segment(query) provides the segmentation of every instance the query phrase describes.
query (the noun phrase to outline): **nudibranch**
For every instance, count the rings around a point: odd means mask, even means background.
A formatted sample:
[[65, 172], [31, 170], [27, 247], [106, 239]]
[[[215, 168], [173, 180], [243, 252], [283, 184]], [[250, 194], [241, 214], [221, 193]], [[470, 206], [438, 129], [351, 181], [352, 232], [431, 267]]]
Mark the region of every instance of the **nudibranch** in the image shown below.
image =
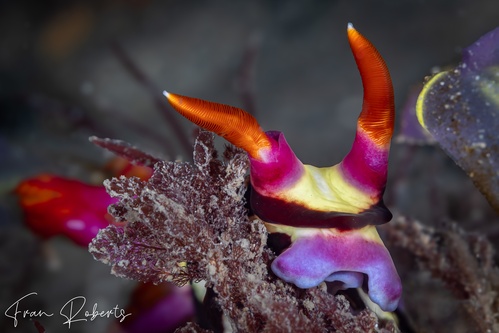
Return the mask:
[[[45, 239], [60, 235], [64, 235], [80, 246], [87, 247], [90, 242], [97, 234], [99, 230], [106, 227], [111, 223], [116, 223], [108, 212], [108, 206], [117, 202], [118, 198], [112, 198], [107, 192], [105, 187], [86, 184], [80, 181], [49, 174], [41, 174], [32, 178], [26, 179], [19, 183], [15, 191], [19, 198], [21, 208], [24, 212], [25, 223], [34, 233]], [[109, 162], [105, 168], [114, 176], [137, 177], [143, 180], [149, 179], [152, 174], [152, 169], [145, 166], [134, 165], [124, 158], [118, 157]]]
[[344, 288], [366, 287], [371, 300], [386, 311], [396, 310], [401, 294], [401, 282], [389, 253], [379, 236], [375, 226], [389, 221], [393, 217], [384, 204], [382, 197], [386, 185], [389, 149], [394, 125], [394, 96], [390, 75], [383, 59], [371, 43], [350, 24], [347, 29], [349, 42], [362, 79], [364, 91], [363, 107], [358, 119], [356, 136], [351, 150], [340, 163], [331, 167], [321, 168], [302, 164], [291, 149], [282, 133], [277, 131], [263, 131], [254, 117], [241, 109], [234, 107], [170, 93], [165, 91], [164, 95], [176, 111], [197, 125], [222, 137], [236, 146], [245, 150], [249, 154], [251, 188], [250, 203], [252, 210], [264, 222], [269, 233], [284, 236], [288, 241], [287, 248], [273, 261], [271, 268], [278, 277], [301, 288], [311, 288], [325, 281], [337, 281]]
[[113, 221], [107, 210], [109, 205], [117, 202], [117, 198], [111, 198], [104, 186], [97, 186], [89, 185], [79, 181], [48, 174], [42, 174], [22, 181], [15, 190], [20, 200], [20, 204], [24, 212], [26, 225], [35, 233], [43, 238], [48, 238], [59, 235], [64, 235], [80, 246], [86, 247], [97, 234], [99, 230], [106, 227]]
[[494, 209], [499, 213], [499, 153], [499, 138], [498, 134], [499, 121], [499, 26], [478, 39], [475, 43], [464, 49], [461, 63], [455, 68], [441, 72], [433, 76], [424, 86], [418, 98], [416, 106], [416, 113], [421, 126], [435, 139], [443, 150], [466, 172]]

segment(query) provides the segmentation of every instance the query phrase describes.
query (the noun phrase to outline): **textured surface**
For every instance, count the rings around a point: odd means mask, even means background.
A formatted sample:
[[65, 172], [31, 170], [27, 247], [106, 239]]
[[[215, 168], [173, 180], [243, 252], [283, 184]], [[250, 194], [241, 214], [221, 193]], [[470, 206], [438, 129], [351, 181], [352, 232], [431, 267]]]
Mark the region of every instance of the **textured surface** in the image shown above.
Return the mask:
[[[191, 280], [205, 280], [216, 306], [226, 317], [231, 328], [237, 332], [304, 332], [345, 331], [349, 328], [364, 332], [397, 332], [392, 321], [385, 322], [378, 319], [370, 310], [354, 311], [344, 298], [327, 294], [325, 284], [309, 290], [301, 290], [278, 279], [270, 273], [268, 267], [274, 255], [266, 246], [267, 233], [262, 222], [257, 219], [249, 219], [246, 213], [243, 196], [246, 186], [244, 178], [248, 165], [244, 152], [229, 147], [224, 154], [225, 162], [217, 158], [213, 146], [213, 134], [201, 131], [194, 145], [193, 163], [158, 162], [153, 175], [147, 182], [122, 178], [105, 182], [111, 194], [121, 200], [110, 210], [115, 217], [129, 221], [123, 228], [110, 226], [101, 231], [90, 246], [90, 252], [99, 260], [112, 266], [112, 274], [122, 277], [157, 283], [170, 280], [181, 286]], [[330, 299], [325, 304], [321, 299]], [[209, 321], [203, 325], [211, 327]], [[211, 321], [217, 322], [214, 316]]]
[[442, 72], [434, 76], [425, 86], [418, 100], [417, 111], [421, 122], [449, 155], [468, 175], [489, 201], [492, 206], [499, 212], [499, 137], [496, 133], [499, 129], [499, 27], [482, 37], [472, 45], [463, 51], [463, 61], [453, 70]]

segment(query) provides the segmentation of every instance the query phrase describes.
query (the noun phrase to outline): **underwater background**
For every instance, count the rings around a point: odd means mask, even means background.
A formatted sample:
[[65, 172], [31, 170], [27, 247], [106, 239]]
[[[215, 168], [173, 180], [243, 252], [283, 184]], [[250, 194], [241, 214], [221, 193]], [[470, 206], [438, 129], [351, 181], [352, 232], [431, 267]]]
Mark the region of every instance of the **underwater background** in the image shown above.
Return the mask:
[[[23, 225], [24, 216], [13, 189], [24, 179], [42, 173], [51, 173], [97, 185], [110, 176], [105, 166], [112, 156], [90, 143], [87, 138], [92, 135], [124, 140], [151, 154], [170, 160], [191, 160], [195, 127], [170, 109], [161, 93], [165, 90], [241, 107], [255, 115], [263, 128], [281, 130], [303, 163], [321, 166], [336, 164], [349, 151], [355, 132], [355, 122], [362, 105], [362, 84], [346, 38], [347, 23], [352, 22], [377, 48], [385, 60], [393, 79], [397, 117], [395, 137], [401, 132], [403, 111], [427, 76], [460, 62], [462, 50], [499, 25], [499, 3], [493, 0], [383, 1], [159, 1], [124, 0], [80, 1], [24, 1], [0, 1], [0, 332], [37, 332], [36, 325], [24, 319], [17, 328], [3, 312], [17, 299], [33, 291], [39, 292], [25, 304], [31, 308], [55, 312], [72, 297], [84, 294], [90, 307], [96, 302], [104, 309], [127, 306], [136, 283], [110, 275], [110, 267], [94, 260], [87, 250], [61, 237], [41, 240]], [[395, 139], [392, 148], [385, 202], [395, 215], [403, 216], [440, 230], [454, 230], [454, 224], [474, 237], [488, 239], [496, 252], [499, 246], [499, 218], [463, 171], [435, 144], [415, 144]], [[465, 296], [459, 298], [407, 252], [387, 240], [404, 287], [403, 308], [404, 326], [408, 332], [479, 332], [480, 328], [462, 306]], [[113, 319], [99, 318], [91, 322], [75, 323], [72, 332], [111, 332]], [[38, 319], [49, 332], [64, 332], [68, 329], [57, 315]], [[222, 149], [225, 142], [217, 138], [217, 147]], [[497, 264], [497, 254], [491, 258]]]

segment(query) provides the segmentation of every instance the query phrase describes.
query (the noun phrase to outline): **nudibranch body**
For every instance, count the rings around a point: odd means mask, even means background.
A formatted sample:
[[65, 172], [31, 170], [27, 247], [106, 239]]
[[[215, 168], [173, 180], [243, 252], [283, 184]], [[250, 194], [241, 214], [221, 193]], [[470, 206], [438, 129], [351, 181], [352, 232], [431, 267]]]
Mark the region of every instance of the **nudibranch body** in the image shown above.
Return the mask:
[[438, 73], [425, 83], [416, 103], [416, 112], [420, 125], [437, 141], [440, 146], [469, 176], [494, 209], [499, 213], [499, 183], [497, 179], [499, 167], [499, 138], [498, 134], [499, 121], [499, 26], [480, 38], [470, 46], [464, 49], [461, 63], [455, 68]]
[[247, 152], [250, 160], [251, 197], [250, 204], [256, 215], [264, 221], [270, 234], [286, 235], [290, 245], [273, 261], [271, 268], [277, 276], [302, 288], [314, 287], [325, 281], [338, 281], [345, 289], [367, 286], [369, 297], [384, 310], [393, 311], [397, 307], [401, 292], [401, 283], [391, 258], [377, 232], [375, 225], [388, 222], [392, 216], [383, 203], [382, 197], [386, 182], [388, 157], [394, 122], [394, 103], [393, 90], [389, 73], [383, 60], [372, 44], [349, 24], [348, 29], [349, 42], [362, 78], [364, 90], [364, 99], [362, 111], [358, 119], [357, 131], [351, 151], [339, 164], [325, 169], [303, 164], [295, 155], [281, 132], [275, 131], [264, 132], [254, 117], [238, 108], [165, 92], [164, 94], [172, 106], [181, 114], [204, 129], [214, 132]]
[[103, 186], [95, 186], [86, 184], [79, 181], [48, 174], [44, 174], [25, 180], [17, 186], [16, 192], [20, 199], [20, 203], [24, 213], [27, 226], [34, 232], [45, 239], [58, 235], [64, 235], [79, 245], [86, 247], [97, 234], [99, 230], [108, 226], [112, 219], [107, 210], [109, 205], [114, 203], [118, 200], [110, 197]]
[[[87, 247], [91, 240], [96, 236], [100, 229], [107, 227], [111, 223], [116, 223], [108, 212], [108, 206], [117, 202], [118, 198], [112, 198], [107, 192], [105, 187], [86, 184], [80, 181], [49, 174], [40, 174], [31, 178], [26, 179], [19, 183], [15, 191], [19, 198], [20, 205], [24, 212], [24, 219], [27, 226], [35, 233], [45, 239], [60, 235], [64, 235], [80, 246]], [[108, 163], [106, 167], [114, 176], [137, 177], [143, 180], [149, 179], [152, 173], [152, 169], [148, 167], [135, 165], [122, 158], [115, 158]]]

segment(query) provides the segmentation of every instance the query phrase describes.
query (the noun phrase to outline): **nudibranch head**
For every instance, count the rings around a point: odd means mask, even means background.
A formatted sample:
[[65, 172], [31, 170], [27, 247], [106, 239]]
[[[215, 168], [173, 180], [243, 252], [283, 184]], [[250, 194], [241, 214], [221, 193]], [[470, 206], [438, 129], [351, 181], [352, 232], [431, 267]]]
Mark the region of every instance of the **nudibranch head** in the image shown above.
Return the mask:
[[30, 179], [24, 180], [16, 187], [16, 193], [19, 197], [21, 206], [24, 212], [26, 225], [34, 232], [44, 238], [60, 235], [66, 236], [79, 245], [86, 247], [97, 234], [99, 230], [108, 226], [112, 219], [106, 208], [117, 201], [109, 196], [104, 187], [88, 185], [76, 180], [68, 179], [53, 175], [43, 174]]
[[339, 164], [326, 168], [319, 168], [303, 164], [295, 155], [280, 131], [263, 132], [254, 117], [240, 109], [229, 106], [165, 92], [164, 94], [174, 109], [197, 125], [224, 137], [230, 142], [247, 151], [250, 161], [251, 196], [250, 205], [257, 216], [264, 221], [270, 233], [287, 235], [291, 244], [272, 264], [273, 272], [284, 280], [303, 288], [313, 287], [324, 281], [340, 281], [347, 287], [361, 287], [366, 277], [370, 298], [383, 309], [390, 311], [396, 309], [401, 291], [400, 281], [389, 254], [378, 235], [375, 226], [389, 221], [393, 217], [383, 203], [382, 197], [386, 183], [389, 148], [394, 126], [394, 102], [393, 89], [388, 69], [381, 56], [371, 43], [349, 24], [348, 29], [348, 39], [362, 78], [364, 93], [363, 107], [358, 119], [356, 136], [351, 150]]

